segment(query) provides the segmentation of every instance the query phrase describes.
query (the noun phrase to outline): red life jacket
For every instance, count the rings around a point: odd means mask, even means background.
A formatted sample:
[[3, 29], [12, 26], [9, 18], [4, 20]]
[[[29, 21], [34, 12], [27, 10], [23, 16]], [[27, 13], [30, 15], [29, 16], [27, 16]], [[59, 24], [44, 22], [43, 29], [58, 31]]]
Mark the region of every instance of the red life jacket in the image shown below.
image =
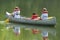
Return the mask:
[[32, 15], [32, 19], [34, 19], [38, 17], [38, 15]]

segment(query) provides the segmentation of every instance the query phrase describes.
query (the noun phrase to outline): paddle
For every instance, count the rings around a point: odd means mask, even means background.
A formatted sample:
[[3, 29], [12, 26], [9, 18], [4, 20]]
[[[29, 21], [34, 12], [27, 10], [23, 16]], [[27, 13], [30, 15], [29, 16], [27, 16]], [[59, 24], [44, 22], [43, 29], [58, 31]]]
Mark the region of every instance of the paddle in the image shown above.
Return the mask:
[[7, 23], [9, 23], [9, 18], [8, 18], [4, 21]]
[[6, 12], [6, 15], [12, 15], [8, 12]]
[[[7, 23], [9, 23], [9, 18], [8, 18], [4, 21]], [[11, 14], [10, 13], [6, 11], [6, 15], [10, 16]]]

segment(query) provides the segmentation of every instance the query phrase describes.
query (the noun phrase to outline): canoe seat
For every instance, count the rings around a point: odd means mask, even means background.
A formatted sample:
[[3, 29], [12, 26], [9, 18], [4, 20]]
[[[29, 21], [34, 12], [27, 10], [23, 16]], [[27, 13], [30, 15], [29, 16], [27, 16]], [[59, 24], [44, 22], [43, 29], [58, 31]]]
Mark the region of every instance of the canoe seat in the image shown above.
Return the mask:
[[48, 17], [48, 19], [52, 19], [54, 17]]

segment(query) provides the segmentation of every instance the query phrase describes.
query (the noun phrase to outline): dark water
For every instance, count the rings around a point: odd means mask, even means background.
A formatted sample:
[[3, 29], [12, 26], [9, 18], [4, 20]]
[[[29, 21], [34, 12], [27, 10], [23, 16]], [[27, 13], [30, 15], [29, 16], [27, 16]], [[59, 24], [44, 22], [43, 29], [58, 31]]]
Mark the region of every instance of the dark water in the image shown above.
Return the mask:
[[56, 36], [56, 28], [52, 26], [44, 26], [32, 25], [22, 24], [10, 23], [6, 25], [9, 26], [7, 27], [12, 26], [17, 27], [18, 26], [22, 28], [33, 28], [31, 29], [35, 28], [39, 29], [41, 31], [46, 31], [53, 35], [54, 36]]

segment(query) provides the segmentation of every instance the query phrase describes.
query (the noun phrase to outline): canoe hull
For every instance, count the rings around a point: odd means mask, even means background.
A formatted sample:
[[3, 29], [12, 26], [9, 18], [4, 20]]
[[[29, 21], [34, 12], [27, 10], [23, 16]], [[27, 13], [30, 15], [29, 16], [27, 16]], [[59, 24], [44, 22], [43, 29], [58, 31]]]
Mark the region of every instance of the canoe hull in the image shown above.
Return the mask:
[[9, 18], [10, 22], [20, 23], [27, 24], [38, 25], [56, 25], [56, 18], [54, 17], [50, 19], [46, 20], [34, 20], [22, 18], [15, 18], [10, 16]]

